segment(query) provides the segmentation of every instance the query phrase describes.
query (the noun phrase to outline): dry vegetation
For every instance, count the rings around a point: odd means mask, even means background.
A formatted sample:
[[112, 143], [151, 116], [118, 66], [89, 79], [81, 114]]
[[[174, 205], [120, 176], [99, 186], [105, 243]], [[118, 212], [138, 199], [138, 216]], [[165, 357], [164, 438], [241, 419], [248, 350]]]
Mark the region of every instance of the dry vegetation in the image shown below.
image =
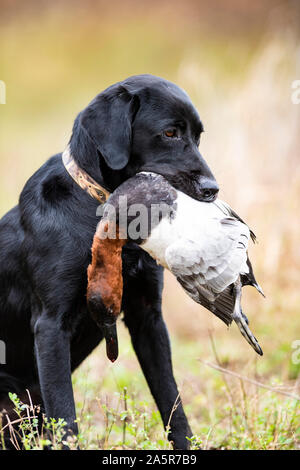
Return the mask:
[[[8, 90], [7, 105], [1, 108], [0, 166], [1, 170], [0, 209], [2, 214], [14, 203], [25, 180], [51, 153], [62, 150], [67, 141], [73, 117], [93, 96], [108, 84], [133, 73], [148, 72], [164, 76], [178, 83], [188, 91], [200, 112], [206, 129], [200, 148], [213, 170], [222, 189], [220, 196], [232, 205], [256, 232], [259, 242], [250, 252], [258, 278], [267, 295], [265, 300], [249, 288], [244, 291], [244, 305], [254, 331], [264, 351], [263, 358], [258, 358], [233, 325], [229, 330], [219, 320], [187, 298], [173, 278], [167, 274], [164, 295], [164, 314], [171, 334], [175, 374], [194, 434], [193, 447], [240, 449], [296, 449], [300, 447], [300, 418], [299, 401], [282, 394], [282, 390], [300, 397], [299, 366], [292, 363], [292, 342], [300, 338], [300, 251], [299, 247], [300, 227], [299, 215], [300, 187], [300, 106], [291, 103], [291, 81], [300, 78], [300, 43], [292, 27], [275, 23], [284, 11], [266, 22], [264, 33], [252, 31], [238, 35], [204, 33], [194, 25], [182, 25], [167, 34], [161, 24], [135, 18], [124, 24], [107, 23], [101, 27], [101, 38], [94, 18], [66, 20], [55, 10], [36, 21], [22, 19], [22, 29], [17, 21], [2, 25], [0, 40], [3, 48], [1, 61]], [[73, 376], [81, 432], [80, 443], [85, 448], [164, 448], [168, 446], [157, 411], [131, 347], [128, 333], [120, 321], [120, 357], [113, 366], [106, 359], [102, 345], [90, 356]], [[210, 362], [272, 387], [272, 391], [215, 369], [201, 361]], [[137, 39], [143, 30], [143, 46]], [[77, 26], [77, 35], [73, 36], [74, 20]]]

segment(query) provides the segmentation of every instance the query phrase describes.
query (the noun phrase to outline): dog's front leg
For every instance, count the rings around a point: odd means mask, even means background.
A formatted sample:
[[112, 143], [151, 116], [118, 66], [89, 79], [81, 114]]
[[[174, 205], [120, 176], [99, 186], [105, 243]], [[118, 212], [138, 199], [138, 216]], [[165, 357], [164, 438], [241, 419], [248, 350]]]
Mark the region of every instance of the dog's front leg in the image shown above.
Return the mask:
[[35, 352], [41, 390], [47, 418], [63, 419], [66, 423], [65, 431], [67, 436], [77, 434], [78, 430], [76, 420], [75, 406], [71, 378], [70, 353], [70, 338], [68, 333], [62, 329], [57, 316], [50, 315], [45, 310], [37, 320], [34, 326]]

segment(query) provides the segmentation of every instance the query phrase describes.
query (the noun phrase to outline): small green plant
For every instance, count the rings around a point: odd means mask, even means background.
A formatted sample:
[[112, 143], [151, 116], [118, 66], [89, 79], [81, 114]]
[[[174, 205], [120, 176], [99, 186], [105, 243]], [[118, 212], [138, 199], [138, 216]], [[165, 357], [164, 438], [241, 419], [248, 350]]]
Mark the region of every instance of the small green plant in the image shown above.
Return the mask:
[[105, 424], [104, 434], [102, 440], [102, 448], [107, 449], [135, 449], [140, 450], [155, 449], [159, 449], [168, 447], [163, 437], [163, 433], [161, 430], [162, 438], [160, 439], [153, 438], [157, 431], [157, 427], [161, 425], [159, 414], [151, 410], [148, 403], [144, 401], [140, 401], [134, 396], [129, 395], [126, 387], [124, 387], [123, 393], [116, 393], [115, 395], [118, 399], [118, 403], [116, 408], [112, 408], [98, 400], [101, 409], [104, 416]]
[[66, 437], [66, 422], [62, 419], [47, 418], [42, 414], [39, 406], [33, 406], [28, 392], [30, 405], [23, 403], [15, 393], [9, 393], [9, 397], [13, 404], [16, 417], [12, 420], [6, 412], [2, 413], [0, 424], [0, 449], [6, 448], [4, 435], [9, 435], [9, 440], [16, 450], [42, 450], [46, 448], [50, 448], [54, 450], [60, 450], [65, 447], [72, 449], [77, 447], [76, 437]]

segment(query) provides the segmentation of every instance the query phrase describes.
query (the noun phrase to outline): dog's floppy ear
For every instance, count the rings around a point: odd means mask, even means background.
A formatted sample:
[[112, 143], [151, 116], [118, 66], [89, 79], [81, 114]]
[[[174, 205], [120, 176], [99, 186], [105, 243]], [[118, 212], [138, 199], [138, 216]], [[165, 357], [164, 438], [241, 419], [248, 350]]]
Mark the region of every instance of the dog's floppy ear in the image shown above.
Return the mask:
[[114, 85], [97, 96], [81, 114], [80, 123], [103, 157], [108, 166], [114, 170], [119, 170], [125, 167], [129, 160], [131, 146], [132, 122], [139, 105], [138, 97], [129, 93], [122, 85]]

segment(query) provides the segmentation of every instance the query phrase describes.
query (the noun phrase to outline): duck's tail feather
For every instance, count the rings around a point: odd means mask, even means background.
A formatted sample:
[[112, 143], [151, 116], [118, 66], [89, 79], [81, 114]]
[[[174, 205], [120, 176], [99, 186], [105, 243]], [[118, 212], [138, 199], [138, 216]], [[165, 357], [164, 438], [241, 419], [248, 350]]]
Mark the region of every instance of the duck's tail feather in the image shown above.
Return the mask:
[[257, 340], [250, 329], [248, 325], [248, 320], [246, 316], [241, 312], [240, 316], [234, 314], [234, 320], [237, 325], [238, 326], [241, 333], [244, 337], [246, 340], [258, 354], [262, 356], [263, 352]]
[[251, 285], [256, 288], [259, 293], [265, 298], [266, 297], [264, 293], [264, 292], [261, 287], [258, 283], [255, 283]]
[[264, 297], [265, 297], [263, 290], [257, 281], [254, 274], [252, 265], [248, 256], [247, 255], [247, 260], [248, 272], [246, 273], [242, 273], [240, 277], [241, 279], [242, 286], [249, 285], [255, 287], [260, 294]]

